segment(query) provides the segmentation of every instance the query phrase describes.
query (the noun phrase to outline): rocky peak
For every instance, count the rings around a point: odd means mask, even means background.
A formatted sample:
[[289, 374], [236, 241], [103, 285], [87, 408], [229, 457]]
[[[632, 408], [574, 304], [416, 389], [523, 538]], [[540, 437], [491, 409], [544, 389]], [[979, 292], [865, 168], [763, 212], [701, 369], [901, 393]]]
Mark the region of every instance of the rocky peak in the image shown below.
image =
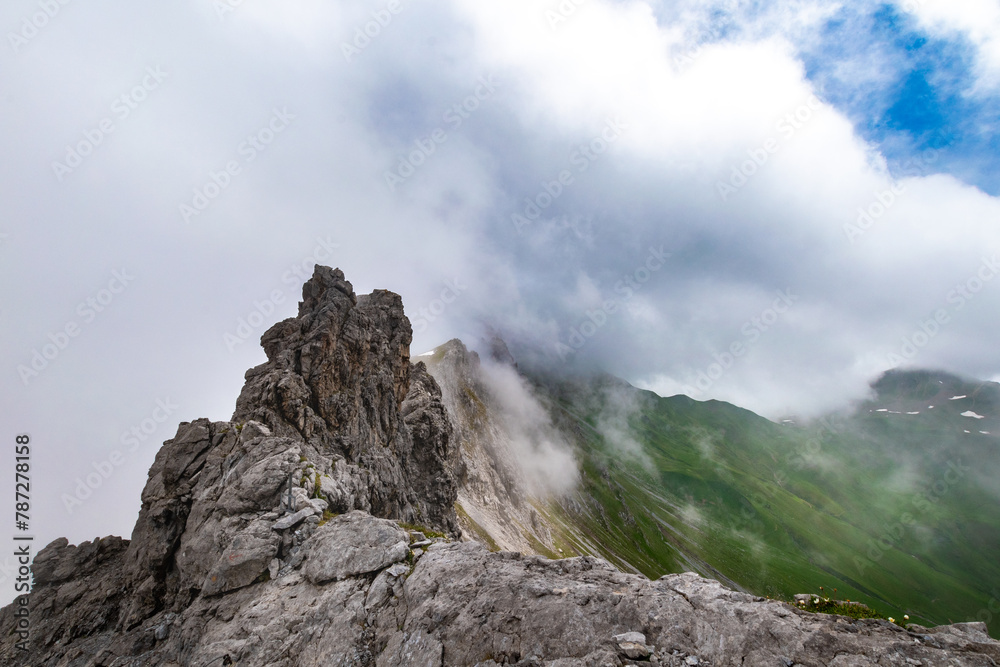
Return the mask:
[[274, 434], [301, 442], [302, 456], [315, 465], [316, 486], [335, 512], [362, 509], [378, 516], [422, 523], [450, 533], [456, 529], [452, 505], [455, 489], [449, 465], [451, 428], [440, 400], [440, 390], [423, 365], [411, 366], [409, 353], [412, 331], [399, 296], [383, 289], [358, 297], [340, 270], [317, 265], [312, 278], [304, 285], [298, 315], [272, 326], [260, 339], [269, 361], [249, 371], [232, 420], [238, 422], [258, 421]]
[[486, 346], [493, 361], [516, 368], [517, 364], [506, 343], [497, 331], [490, 329], [483, 338], [483, 342]]
[[269, 361], [249, 371], [232, 421], [260, 420], [277, 434], [303, 437], [325, 452], [356, 458], [375, 446], [388, 446], [397, 437], [399, 409], [407, 394], [410, 377], [409, 346], [413, 334], [399, 295], [381, 290], [358, 298], [340, 270], [317, 265], [313, 277], [304, 285], [298, 315], [273, 325], [260, 339]]
[[341, 271], [319, 266], [304, 287], [298, 315], [272, 326], [261, 339], [269, 361], [249, 371], [231, 422], [186, 421], [157, 454], [142, 495], [142, 507], [130, 542], [101, 540], [84, 548], [55, 543], [40, 556], [37, 578], [41, 586], [63, 582], [60, 574], [86, 550], [116, 561], [102, 619], [123, 631], [164, 610], [179, 613], [197, 599], [227, 593], [253, 584], [266, 574], [294, 571], [304, 560], [304, 545], [322, 519], [359, 509], [371, 516], [423, 525], [446, 534], [459, 534], [453, 506], [457, 492], [453, 472], [452, 429], [441, 400], [441, 391], [422, 363], [411, 367], [409, 356], [411, 330], [399, 296], [383, 290], [358, 298]]

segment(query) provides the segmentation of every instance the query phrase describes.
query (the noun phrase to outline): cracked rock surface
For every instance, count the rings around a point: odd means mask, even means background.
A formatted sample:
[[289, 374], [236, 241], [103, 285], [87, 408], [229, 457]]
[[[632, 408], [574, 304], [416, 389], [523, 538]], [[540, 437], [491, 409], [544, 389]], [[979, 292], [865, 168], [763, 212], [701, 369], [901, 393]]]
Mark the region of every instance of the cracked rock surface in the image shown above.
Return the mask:
[[74, 546], [59, 538], [40, 551], [33, 562], [34, 589], [29, 597], [30, 635], [20, 650], [15, 604], [0, 610], [0, 664], [39, 667], [206, 667], [231, 663], [242, 667], [515, 665], [545, 667], [646, 665], [1000, 665], [1000, 647], [978, 623], [906, 630], [886, 621], [823, 616], [738, 592], [693, 574], [668, 575], [656, 581], [618, 571], [604, 560], [588, 557], [554, 560], [512, 552], [491, 553], [481, 543], [452, 541], [457, 537], [455, 472], [462, 466], [438, 386], [422, 364], [409, 363], [410, 327], [398, 295], [382, 291], [358, 298], [341, 272], [319, 266], [304, 290], [298, 316], [275, 325], [261, 338], [269, 361], [249, 371], [232, 422], [186, 421], [157, 454], [142, 494], [142, 507], [130, 540], [112, 536]]
[[[86, 594], [72, 579], [45, 582], [37, 592], [38, 647], [27, 662], [16, 662], [8, 639], [3, 645], [4, 664], [152, 666], [207, 665], [228, 655], [234, 664], [250, 666], [396, 665], [534, 665], [553, 667], [641, 664], [678, 665], [995, 665], [1000, 658], [1000, 644], [985, 636], [985, 627], [977, 623], [907, 631], [888, 622], [811, 614], [785, 604], [730, 591], [717, 582], [694, 574], [668, 575], [656, 581], [618, 571], [605, 561], [589, 557], [555, 560], [509, 552], [491, 553], [481, 544], [438, 541], [411, 568], [402, 562], [386, 565], [396, 554], [365, 562], [358, 574], [316, 583], [298, 571], [216, 596], [199, 596], [181, 613], [158, 612], [127, 632], [116, 631], [98, 617], [103, 608], [96, 590]], [[102, 588], [124, 554], [111, 537], [97, 545], [50, 545], [42, 562], [79, 565], [82, 572], [102, 548], [108, 558], [90, 568], [92, 582]], [[404, 532], [362, 512], [356, 512], [326, 536], [352, 525], [357, 531], [344, 531], [344, 553], [372, 548], [362, 535], [382, 535], [381, 552], [388, 555]]]

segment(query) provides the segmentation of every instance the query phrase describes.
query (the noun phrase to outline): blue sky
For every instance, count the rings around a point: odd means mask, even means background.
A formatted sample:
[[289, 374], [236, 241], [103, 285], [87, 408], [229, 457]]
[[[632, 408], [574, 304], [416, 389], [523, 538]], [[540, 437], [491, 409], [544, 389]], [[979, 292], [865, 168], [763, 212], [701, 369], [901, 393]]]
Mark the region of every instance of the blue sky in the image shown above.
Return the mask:
[[[895, 170], [922, 173], [947, 172], [995, 196], [1000, 192], [1000, 95], [997, 88], [975, 94], [977, 47], [961, 34], [936, 35], [921, 27], [913, 16], [890, 4], [867, 6], [845, 6], [816, 31], [815, 38], [800, 46], [808, 77], [825, 98], [842, 110], [854, 123], [861, 136], [875, 144]], [[840, 72], [855, 73], [867, 67], [878, 71], [878, 82], [846, 75]]]

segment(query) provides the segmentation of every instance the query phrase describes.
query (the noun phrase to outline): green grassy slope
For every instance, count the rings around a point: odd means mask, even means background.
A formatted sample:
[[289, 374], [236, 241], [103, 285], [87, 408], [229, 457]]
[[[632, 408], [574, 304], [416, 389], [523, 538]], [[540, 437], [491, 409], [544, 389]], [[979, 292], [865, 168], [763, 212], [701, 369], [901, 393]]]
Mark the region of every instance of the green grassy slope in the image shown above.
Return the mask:
[[[996, 637], [1000, 632], [1000, 594], [1000, 385], [965, 382], [942, 373], [889, 373], [874, 386], [877, 397], [846, 414], [809, 425], [779, 424], [719, 401], [698, 402], [683, 396], [662, 398], [609, 377], [571, 382], [533, 374], [536, 391], [547, 403], [557, 424], [575, 441], [584, 478], [574, 496], [548, 508], [550, 521], [567, 526], [563, 537], [579, 552], [596, 552], [626, 569], [636, 569], [651, 577], [692, 569], [760, 595], [789, 598], [796, 593], [837, 589], [837, 598], [863, 601], [882, 613], [924, 624], [985, 620]], [[984, 418], [961, 416], [969, 410]]]

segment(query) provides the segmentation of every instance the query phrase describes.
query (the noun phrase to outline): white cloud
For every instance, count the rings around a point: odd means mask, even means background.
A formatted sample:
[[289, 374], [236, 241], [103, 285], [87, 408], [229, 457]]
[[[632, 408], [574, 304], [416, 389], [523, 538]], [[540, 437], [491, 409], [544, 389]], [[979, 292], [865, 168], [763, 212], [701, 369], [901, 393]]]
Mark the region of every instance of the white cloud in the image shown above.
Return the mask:
[[508, 436], [513, 463], [519, 467], [522, 474], [518, 478], [524, 481], [531, 495], [538, 498], [566, 494], [574, 489], [579, 480], [579, 470], [571, 447], [552, 423], [547, 411], [534, 395], [524, 379], [512, 367], [488, 363], [483, 364], [481, 377], [494, 402], [498, 416], [503, 422]]
[[[586, 137], [603, 115], [618, 113], [631, 123], [613, 158], [620, 171], [605, 176], [624, 184], [630, 178], [661, 184], [660, 203], [697, 219], [697, 233], [718, 248], [746, 243], [711, 259], [717, 271], [708, 282], [691, 283], [689, 275], [673, 286], [643, 295], [644, 303], [658, 302], [668, 327], [702, 336], [702, 353], [660, 330], [647, 338], [663, 341], [658, 355], [642, 333], [630, 331], [605, 354], [620, 363], [623, 346], [656, 356], [657, 374], [629, 375], [645, 386], [669, 393], [683, 387], [712, 362], [712, 349], [722, 350], [741, 338], [741, 325], [766, 303], [771, 289], [729, 269], [725, 262], [752, 247], [758, 269], [804, 293], [803, 304], [776, 330], [763, 335], [749, 363], [738, 363], [708, 394], [736, 401], [771, 415], [828, 409], [867, 392], [867, 380], [891, 365], [887, 360], [928, 314], [945, 307], [955, 317], [934, 345], [919, 349], [918, 363], [971, 367], [983, 360], [936, 344], [960, 335], [949, 290], [975, 273], [983, 250], [1000, 246], [995, 226], [986, 223], [1000, 212], [996, 200], [947, 176], [891, 180], [882, 156], [855, 135], [850, 120], [823, 103], [805, 122], [778, 124], [806, 105], [814, 93], [791, 46], [781, 39], [708, 45], [692, 65], [678, 74], [667, 56], [677, 30], [660, 27], [643, 8], [594, 4], [552, 33], [543, 28], [519, 30], [534, 8], [520, 4], [503, 11], [479, 5], [464, 7], [491, 46], [481, 53], [523, 84], [515, 110], [524, 130]], [[773, 137], [780, 147], [730, 200], [722, 204], [714, 187]], [[612, 216], [608, 223], [647, 238], [656, 231], [653, 221]], [[575, 297], [565, 305], [582, 312], [581, 296], [598, 304], [597, 279], [579, 282]], [[847, 228], [857, 225], [861, 209], [874, 211], [873, 222], [852, 245]], [[719, 306], [743, 291], [745, 307], [719, 311]], [[979, 319], [996, 297], [984, 291], [975, 307]], [[621, 317], [621, 329], [636, 321], [630, 314]], [[643, 321], [658, 319], [646, 310]]]
[[921, 27], [944, 38], [954, 38], [957, 34], [965, 37], [977, 48], [979, 83], [981, 87], [995, 94], [1000, 86], [1000, 4], [993, 0], [896, 0], [897, 6], [916, 17]]

